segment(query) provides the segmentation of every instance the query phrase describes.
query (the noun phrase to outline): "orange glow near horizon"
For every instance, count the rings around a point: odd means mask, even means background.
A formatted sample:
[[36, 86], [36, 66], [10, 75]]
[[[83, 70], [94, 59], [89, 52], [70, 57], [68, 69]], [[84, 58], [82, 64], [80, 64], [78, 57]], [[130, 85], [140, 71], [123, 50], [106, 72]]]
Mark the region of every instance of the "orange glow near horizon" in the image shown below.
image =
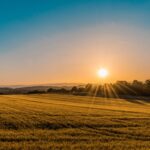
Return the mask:
[[[149, 41], [150, 33], [143, 30], [137, 29], [131, 26], [127, 26], [120, 24], [106, 24], [98, 26], [91, 26], [82, 28], [82, 27], [77, 30], [71, 30], [64, 32], [46, 37], [38, 37], [33, 38], [29, 41], [24, 42], [14, 49], [10, 48], [12, 50], [1, 54], [0, 57], [0, 64], [4, 64], [0, 66], [1, 73], [0, 76], [0, 85], [26, 85], [60, 83], [99, 83], [100, 78], [106, 82], [113, 83], [119, 80], [124, 80], [128, 81], [137, 80], [143, 81], [149, 78], [150, 73], [149, 68], [150, 68], [149, 57], [150, 53], [149, 48]], [[105, 66], [108, 73], [107, 77], [105, 71], [98, 77], [97, 71], [100, 66]], [[145, 51], [142, 51], [143, 47], [143, 42], [140, 41], [145, 41], [144, 47]], [[142, 55], [143, 59], [139, 59]]]

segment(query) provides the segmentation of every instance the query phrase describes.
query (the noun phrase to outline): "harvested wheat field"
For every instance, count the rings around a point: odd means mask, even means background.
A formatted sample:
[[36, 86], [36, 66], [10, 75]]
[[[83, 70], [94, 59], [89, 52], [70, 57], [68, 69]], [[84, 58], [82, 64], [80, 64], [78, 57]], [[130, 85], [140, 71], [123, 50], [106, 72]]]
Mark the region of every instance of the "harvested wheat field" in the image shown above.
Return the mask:
[[111, 99], [103, 98], [94, 98], [86, 96], [78, 96], [55, 94], [35, 94], [31, 95], [0, 95], [0, 149], [28, 149], [32, 150], [45, 149], [77, 149], [86, 150], [90, 149], [95, 150], [99, 149], [104, 150], [124, 150], [128, 149], [139, 150], [150, 150], [150, 102], [142, 100]]

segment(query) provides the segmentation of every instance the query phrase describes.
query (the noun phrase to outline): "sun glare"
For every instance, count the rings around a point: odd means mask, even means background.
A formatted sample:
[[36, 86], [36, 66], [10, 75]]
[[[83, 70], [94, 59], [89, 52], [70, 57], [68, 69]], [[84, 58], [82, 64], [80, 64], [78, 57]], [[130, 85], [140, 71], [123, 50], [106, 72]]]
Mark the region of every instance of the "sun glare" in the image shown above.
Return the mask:
[[98, 75], [99, 77], [104, 78], [108, 76], [108, 70], [104, 68], [102, 68], [98, 70]]

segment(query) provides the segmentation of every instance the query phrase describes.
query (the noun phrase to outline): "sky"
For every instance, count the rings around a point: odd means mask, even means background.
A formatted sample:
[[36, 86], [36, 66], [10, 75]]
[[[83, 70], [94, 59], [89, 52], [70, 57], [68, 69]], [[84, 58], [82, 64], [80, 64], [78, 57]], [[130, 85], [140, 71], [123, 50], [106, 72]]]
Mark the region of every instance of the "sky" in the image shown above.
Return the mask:
[[20, 85], [35, 84], [58, 83], [94, 83], [101, 82], [97, 75], [97, 70], [102, 67], [108, 69], [109, 75], [106, 80], [109, 82], [114, 82], [117, 80], [124, 80], [131, 81], [135, 79], [143, 81], [150, 78], [150, 0], [21, 0], [0, 0], [0, 85]]

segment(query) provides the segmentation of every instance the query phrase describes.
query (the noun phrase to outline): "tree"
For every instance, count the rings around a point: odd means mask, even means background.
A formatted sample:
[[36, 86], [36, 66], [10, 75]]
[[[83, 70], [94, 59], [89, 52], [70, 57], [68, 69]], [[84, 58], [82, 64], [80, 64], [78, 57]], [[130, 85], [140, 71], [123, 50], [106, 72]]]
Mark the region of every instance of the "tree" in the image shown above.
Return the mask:
[[147, 88], [150, 88], [150, 79], [148, 80], [146, 80], [145, 83]]
[[73, 86], [71, 90], [71, 93], [74, 93], [78, 91], [78, 88], [75, 86]]
[[85, 87], [85, 91], [88, 92], [90, 92], [92, 89], [92, 84], [90, 84], [88, 83]]

